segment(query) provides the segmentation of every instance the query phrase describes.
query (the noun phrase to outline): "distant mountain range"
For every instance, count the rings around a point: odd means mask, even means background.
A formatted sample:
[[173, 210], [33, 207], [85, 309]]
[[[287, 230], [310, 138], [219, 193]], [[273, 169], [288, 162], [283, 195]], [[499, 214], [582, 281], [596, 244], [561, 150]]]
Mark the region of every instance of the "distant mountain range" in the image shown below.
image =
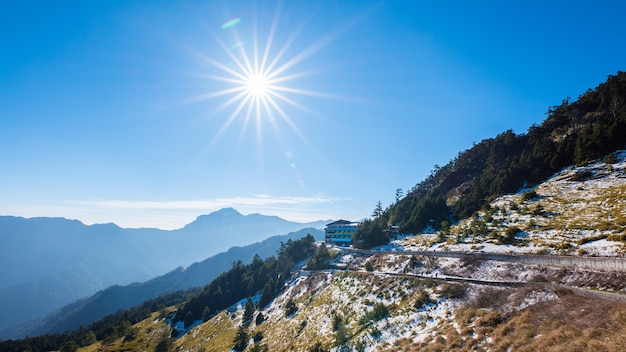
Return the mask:
[[234, 262], [241, 261], [245, 264], [250, 263], [256, 255], [264, 259], [276, 254], [281, 244], [290, 240], [297, 240], [309, 234], [313, 235], [317, 240], [323, 240], [323, 231], [315, 228], [306, 228], [285, 235], [273, 236], [260, 242], [240, 247], [233, 247], [228, 250], [185, 268], [180, 267], [170, 272], [142, 283], [135, 283], [128, 285], [114, 285], [96, 293], [91, 297], [79, 300], [67, 305], [51, 314], [6, 328], [0, 330], [0, 339], [13, 339], [50, 333], [72, 331], [82, 326], [86, 326], [95, 321], [109, 314], [138, 305], [146, 301], [174, 291], [187, 289], [193, 287], [204, 286], [220, 274], [230, 269]]
[[230, 207], [205, 215], [200, 216], [193, 222], [178, 230], [143, 229], [125, 229], [113, 224], [85, 225], [79, 221], [60, 218], [25, 218], [9, 216], [0, 216], [0, 264], [4, 269], [0, 275], [0, 330], [51, 312], [79, 299], [87, 297], [112, 285], [122, 285], [149, 280], [178, 267], [185, 267], [233, 247], [245, 245], [263, 240], [271, 236], [282, 235], [305, 228], [321, 229], [328, 221], [319, 221], [308, 223], [291, 222], [278, 217], [257, 214], [243, 215]]

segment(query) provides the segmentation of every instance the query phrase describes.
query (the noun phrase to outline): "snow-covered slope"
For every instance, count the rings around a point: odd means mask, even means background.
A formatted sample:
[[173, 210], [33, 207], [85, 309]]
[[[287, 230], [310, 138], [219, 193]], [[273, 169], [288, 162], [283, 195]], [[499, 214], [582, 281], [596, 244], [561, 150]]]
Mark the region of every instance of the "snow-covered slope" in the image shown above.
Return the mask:
[[[201, 345], [208, 350], [229, 351], [236, 333], [243, 328], [250, 339], [247, 351], [309, 351], [315, 346], [334, 351], [397, 351], [466, 349], [471, 350], [500, 350], [498, 346], [512, 346], [498, 329], [507, 324], [523, 324], [515, 320], [529, 315], [532, 310], [545, 304], [558, 306], [580, 300], [587, 305], [595, 301], [602, 308], [606, 301], [599, 298], [582, 298], [567, 292], [559, 283], [598, 289], [615, 289], [622, 292], [626, 282], [626, 274], [616, 273], [607, 276], [590, 270], [574, 270], [517, 264], [430, 257], [414, 257], [400, 253], [373, 256], [343, 255], [337, 260], [349, 264], [349, 271], [336, 271], [306, 272], [288, 283], [283, 293], [268, 306], [256, 312], [255, 317], [262, 314], [263, 322], [242, 322], [244, 300], [192, 330], [175, 342], [174, 347], [182, 351], [198, 351]], [[476, 284], [445, 281], [445, 277], [469, 276], [488, 281], [537, 282], [521, 286]], [[524, 343], [530, 345], [541, 340], [549, 328], [539, 323], [534, 330], [526, 333]], [[611, 301], [611, 306], [626, 310], [626, 303]], [[291, 300], [298, 309], [290, 314], [287, 309]], [[367, 261], [371, 264], [372, 271], [365, 271]], [[610, 317], [606, 324], [613, 324]]]
[[[491, 202], [489, 209], [485, 209], [451, 227], [448, 233], [422, 234], [396, 242], [408, 249], [476, 251], [605, 256], [623, 256], [625, 252], [624, 244], [626, 225], [626, 151], [615, 152], [616, 162], [610, 163], [599, 161], [589, 165], [565, 169], [533, 189], [525, 189], [516, 194], [502, 196]], [[507, 229], [518, 229], [515, 238], [506, 242]]]

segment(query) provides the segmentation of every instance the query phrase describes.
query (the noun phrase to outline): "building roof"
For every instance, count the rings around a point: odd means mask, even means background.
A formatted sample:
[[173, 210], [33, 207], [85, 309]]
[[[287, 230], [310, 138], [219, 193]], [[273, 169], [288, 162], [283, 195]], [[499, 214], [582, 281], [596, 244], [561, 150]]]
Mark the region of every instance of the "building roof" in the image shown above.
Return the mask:
[[359, 223], [346, 220], [338, 220], [333, 222], [332, 222], [326, 225], [328, 228], [328, 226], [337, 225], [347, 225], [354, 224], [355, 226]]

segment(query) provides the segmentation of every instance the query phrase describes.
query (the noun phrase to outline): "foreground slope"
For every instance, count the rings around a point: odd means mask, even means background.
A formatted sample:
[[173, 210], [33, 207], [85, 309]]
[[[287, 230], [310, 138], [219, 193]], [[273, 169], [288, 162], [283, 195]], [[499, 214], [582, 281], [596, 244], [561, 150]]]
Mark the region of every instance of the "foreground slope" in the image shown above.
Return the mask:
[[[624, 292], [626, 273], [525, 265], [468, 259], [445, 259], [433, 257], [414, 257], [400, 253], [372, 255], [337, 254], [335, 266], [349, 266], [349, 271], [328, 270], [303, 273], [286, 284], [284, 291], [267, 306], [258, 308], [250, 321], [244, 321], [245, 299], [196, 326], [177, 339], [169, 339], [172, 329], [166, 311], [137, 325], [139, 339], [133, 341], [121, 340], [95, 343], [84, 351], [120, 351], [132, 348], [151, 350], [165, 340], [169, 349], [180, 351], [231, 351], [237, 342], [238, 335], [245, 334], [246, 351], [292, 351], [329, 350], [393, 351], [438, 350], [493, 351], [547, 349], [568, 351], [581, 349], [619, 351], [626, 341], [626, 299], [614, 291]], [[585, 286], [580, 279], [594, 277], [594, 286], [614, 288], [605, 292], [578, 289], [574, 286]], [[459, 281], [460, 276], [481, 277], [480, 281], [467, 282]]]

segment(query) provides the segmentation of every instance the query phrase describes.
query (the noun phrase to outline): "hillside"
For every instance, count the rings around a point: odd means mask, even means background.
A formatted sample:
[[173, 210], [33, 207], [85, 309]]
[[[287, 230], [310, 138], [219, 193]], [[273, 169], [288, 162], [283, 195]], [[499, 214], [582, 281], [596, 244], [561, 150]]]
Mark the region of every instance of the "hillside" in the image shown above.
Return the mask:
[[186, 268], [178, 268], [168, 273], [142, 283], [136, 283], [128, 285], [115, 285], [99, 292], [88, 298], [79, 300], [63, 307], [57, 311], [42, 318], [26, 322], [10, 328], [0, 329], [0, 338], [22, 338], [26, 336], [36, 336], [49, 333], [61, 333], [65, 331], [72, 331], [102, 318], [119, 310], [126, 309], [139, 305], [145, 301], [173, 292], [206, 285], [221, 273], [226, 271], [232, 267], [232, 263], [240, 261], [246, 264], [252, 262], [256, 256], [264, 259], [273, 255], [280, 247], [281, 243], [290, 240], [295, 240], [310, 234], [318, 240], [323, 240], [323, 232], [317, 229], [307, 228], [284, 235], [274, 236], [259, 242], [245, 246], [231, 248], [227, 251], [208, 258], [201, 262], [195, 263]]
[[505, 195], [497, 198], [470, 217], [442, 231], [430, 234], [425, 233], [394, 243], [408, 250], [431, 250], [503, 252], [587, 256], [623, 256], [626, 252], [626, 216], [626, 151], [617, 151], [604, 160], [583, 166], [566, 168], [552, 176], [546, 181], [531, 189], [524, 189], [515, 194]]
[[49, 313], [79, 299], [86, 298], [112, 285], [125, 285], [145, 281], [166, 273], [177, 267], [185, 267], [236, 246], [242, 246], [261, 241], [271, 236], [282, 235], [308, 227], [322, 228], [326, 222], [300, 223], [288, 221], [277, 217], [257, 214], [243, 215], [230, 207], [200, 217], [181, 229], [169, 231], [148, 228], [138, 229], [126, 229], [113, 224], [86, 225], [78, 221], [59, 218], [24, 218], [0, 215], [0, 266], [12, 269], [3, 271], [0, 275], [0, 330]]
[[[230, 351], [245, 333], [246, 351], [291, 351], [354, 350], [358, 351], [473, 350], [544, 350], [548, 348], [559, 350], [585, 349], [619, 351], [626, 341], [623, 320], [626, 315], [626, 296], [600, 292], [604, 290], [625, 292], [626, 276], [623, 272], [608, 272], [485, 261], [475, 257], [456, 259], [429, 257], [415, 257], [398, 252], [393, 254], [362, 255], [342, 253], [335, 256], [335, 263], [349, 265], [350, 271], [303, 272], [287, 283], [283, 292], [268, 305], [257, 310], [250, 321], [244, 321], [246, 299], [242, 300], [197, 326], [177, 339], [168, 339], [173, 327], [165, 311], [137, 325], [137, 338], [131, 341], [121, 339], [107, 343], [96, 343], [83, 351], [120, 351], [130, 349], [153, 350], [160, 343], [176, 351]], [[459, 281], [458, 277], [476, 277], [483, 281], [466, 282]], [[596, 290], [580, 290], [575, 287], [594, 287]]]
[[383, 231], [389, 225], [398, 225], [402, 233], [417, 233], [429, 226], [439, 229], [445, 224], [467, 218], [499, 196], [516, 192], [522, 188], [535, 186], [562, 169], [571, 165], [582, 165], [607, 155], [618, 149], [626, 148], [626, 72], [619, 72], [614, 76], [609, 76], [606, 82], [582, 94], [576, 101], [564, 100], [561, 105], [550, 108], [543, 124], [531, 126], [526, 134], [517, 134], [510, 130], [476, 144], [470, 149], [460, 152], [456, 158], [443, 166], [436, 166], [431, 175], [417, 185], [373, 219], [365, 221], [356, 238], [356, 244], [362, 247], [370, 247], [386, 243], [388, 238]]

